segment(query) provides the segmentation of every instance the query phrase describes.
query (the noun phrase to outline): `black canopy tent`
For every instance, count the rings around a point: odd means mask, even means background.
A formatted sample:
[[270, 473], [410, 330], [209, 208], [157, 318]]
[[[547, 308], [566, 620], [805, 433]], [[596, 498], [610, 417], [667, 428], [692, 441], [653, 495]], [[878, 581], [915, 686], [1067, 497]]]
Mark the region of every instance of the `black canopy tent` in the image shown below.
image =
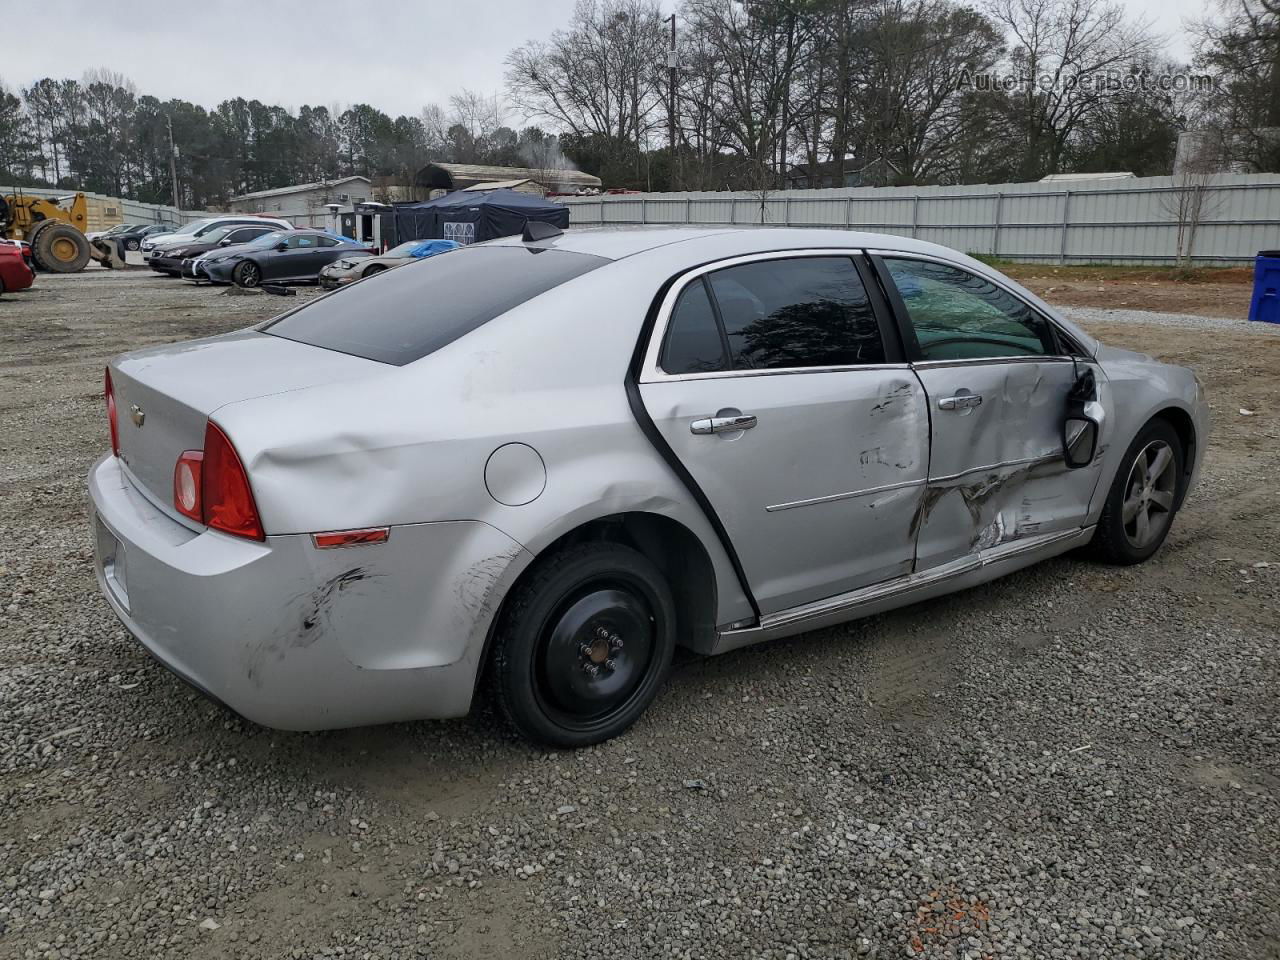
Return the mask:
[[430, 201], [398, 204], [382, 215], [381, 236], [388, 247], [418, 239], [448, 239], [467, 244], [521, 233], [529, 221], [551, 224], [562, 229], [569, 225], [569, 209], [565, 205], [548, 201], [540, 197], [507, 189], [496, 189], [488, 191], [457, 191]]

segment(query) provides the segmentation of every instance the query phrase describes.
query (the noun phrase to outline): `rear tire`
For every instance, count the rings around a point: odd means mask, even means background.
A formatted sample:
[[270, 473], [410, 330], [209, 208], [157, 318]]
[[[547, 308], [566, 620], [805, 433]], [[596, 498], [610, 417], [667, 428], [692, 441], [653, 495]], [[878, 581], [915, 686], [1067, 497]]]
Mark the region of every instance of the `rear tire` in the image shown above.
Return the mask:
[[258, 287], [262, 280], [261, 270], [254, 261], [245, 261], [237, 265], [233, 273], [233, 279], [236, 285], [242, 288], [252, 289]]
[[1180, 504], [1184, 479], [1184, 453], [1179, 435], [1167, 421], [1155, 418], [1141, 429], [1126, 451], [1109, 492], [1090, 545], [1091, 552], [1100, 560], [1117, 565], [1132, 565], [1144, 562], [1156, 553], [1166, 538]]
[[501, 710], [516, 731], [531, 741], [563, 748], [583, 747], [615, 737], [630, 727], [656, 697], [672, 660], [676, 633], [675, 610], [669, 586], [657, 568], [639, 552], [619, 544], [598, 542], [569, 547], [541, 559], [512, 591], [501, 614], [492, 652], [492, 683]]
[[90, 259], [90, 245], [84, 234], [71, 225], [54, 221], [47, 221], [35, 231], [32, 243], [33, 257], [43, 270], [59, 273], [73, 273], [82, 270]]

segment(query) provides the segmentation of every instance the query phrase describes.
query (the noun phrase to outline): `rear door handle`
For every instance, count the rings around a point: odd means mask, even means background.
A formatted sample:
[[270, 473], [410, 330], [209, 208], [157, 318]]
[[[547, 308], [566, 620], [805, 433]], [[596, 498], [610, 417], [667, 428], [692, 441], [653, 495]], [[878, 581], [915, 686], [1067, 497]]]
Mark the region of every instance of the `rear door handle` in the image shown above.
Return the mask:
[[953, 410], [975, 408], [981, 405], [983, 401], [983, 396], [974, 394], [964, 394], [955, 396], [942, 398], [938, 399], [938, 407], [943, 410]]
[[705, 435], [740, 431], [754, 428], [757, 424], [757, 418], [753, 415], [736, 415], [738, 416], [702, 418], [691, 421], [690, 426], [691, 433], [698, 435]]

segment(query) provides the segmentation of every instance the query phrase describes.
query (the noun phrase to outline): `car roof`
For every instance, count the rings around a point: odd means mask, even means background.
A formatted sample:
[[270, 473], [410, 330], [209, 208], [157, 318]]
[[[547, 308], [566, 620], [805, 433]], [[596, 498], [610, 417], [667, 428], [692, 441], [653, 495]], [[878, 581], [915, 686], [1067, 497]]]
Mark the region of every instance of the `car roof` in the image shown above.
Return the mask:
[[[529, 246], [576, 252], [617, 260], [672, 244], [685, 244], [693, 257], [715, 256], [721, 252], [731, 255], [782, 250], [833, 247], [867, 248], [936, 254], [952, 259], [962, 255], [950, 248], [897, 235], [833, 229], [756, 226], [727, 226], [706, 228], [668, 227], [579, 227], [542, 241], [531, 242]], [[519, 235], [492, 241], [493, 245], [517, 245], [523, 243]]]

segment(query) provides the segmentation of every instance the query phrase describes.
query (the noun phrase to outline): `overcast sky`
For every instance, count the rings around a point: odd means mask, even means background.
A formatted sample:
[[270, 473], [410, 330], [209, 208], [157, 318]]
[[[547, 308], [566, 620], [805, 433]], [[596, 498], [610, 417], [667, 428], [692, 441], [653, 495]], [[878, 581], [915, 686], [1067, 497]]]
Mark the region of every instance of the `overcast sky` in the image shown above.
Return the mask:
[[[45, 76], [79, 78], [87, 69], [106, 68], [127, 75], [141, 92], [165, 99], [177, 97], [209, 107], [234, 96], [290, 107], [368, 102], [387, 113], [416, 115], [427, 102], [447, 105], [448, 96], [463, 86], [489, 94], [502, 90], [504, 58], [509, 50], [531, 39], [544, 39], [567, 20], [575, 0], [486, 0], [482, 3], [436, 2], [363, 3], [351, 0], [208, 0], [198, 4], [43, 0], [4, 4], [0, 78], [11, 90]], [[1185, 58], [1189, 53], [1181, 28], [1182, 18], [1201, 16], [1201, 0], [1122, 0], [1125, 6], [1173, 40], [1170, 52]]]

